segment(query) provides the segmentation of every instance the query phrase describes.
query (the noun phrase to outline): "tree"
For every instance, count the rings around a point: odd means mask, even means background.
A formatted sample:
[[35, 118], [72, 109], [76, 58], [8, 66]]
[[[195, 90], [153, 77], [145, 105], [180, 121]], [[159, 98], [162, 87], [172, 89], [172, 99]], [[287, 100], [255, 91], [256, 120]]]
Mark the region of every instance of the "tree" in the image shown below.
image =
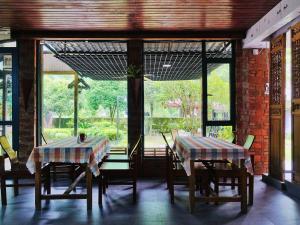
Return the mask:
[[[62, 116], [68, 116], [72, 114], [73, 113], [74, 105], [74, 93], [73, 89], [68, 89], [68, 85], [72, 79], [70, 79], [66, 76], [54, 76], [48, 77], [51, 75], [46, 75], [44, 78], [44, 87], [43, 91], [44, 99], [43, 97], [44, 102], [43, 107], [44, 107], [43, 111], [46, 112], [52, 112], [58, 115], [59, 121], [59, 129], [61, 126], [61, 120]], [[72, 76], [69, 78], [73, 78]]]
[[199, 107], [201, 100], [201, 85], [200, 80], [188, 80], [186, 81], [164, 81], [156, 83], [156, 87], [159, 89], [157, 97], [157, 100], [161, 102], [164, 106], [165, 107], [167, 107], [167, 104], [171, 101], [179, 101], [180, 103], [180, 112], [182, 116], [182, 117], [186, 118], [187, 117], [193, 117], [194, 115], [194, 110], [198, 103], [198, 107]]
[[111, 122], [114, 120], [117, 107], [118, 106], [120, 110], [125, 110], [126, 108], [126, 101], [125, 96], [127, 96], [127, 93], [126, 82], [120, 81], [94, 81], [89, 83], [91, 89], [86, 93], [86, 96], [88, 100], [88, 104], [90, 109], [96, 111], [100, 108], [98, 107], [101, 106], [104, 108], [109, 110], [109, 114]]

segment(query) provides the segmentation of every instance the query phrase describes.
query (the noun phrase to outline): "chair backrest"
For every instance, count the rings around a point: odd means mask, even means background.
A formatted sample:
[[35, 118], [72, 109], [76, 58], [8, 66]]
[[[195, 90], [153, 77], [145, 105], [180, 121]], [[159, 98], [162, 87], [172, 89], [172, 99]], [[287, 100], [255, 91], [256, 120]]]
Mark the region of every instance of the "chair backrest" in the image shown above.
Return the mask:
[[246, 140], [243, 146], [245, 149], [249, 150], [251, 147], [254, 141], [255, 137], [254, 135], [247, 135]]
[[172, 129], [171, 131], [171, 135], [174, 142], [175, 140], [175, 139], [178, 134], [178, 130], [176, 129]]
[[0, 144], [5, 153], [7, 154], [12, 164], [15, 163], [19, 162], [18, 161], [17, 155], [16, 151], [13, 150], [9, 142], [8, 141], [6, 136], [0, 136]]
[[[170, 149], [171, 149], [171, 148], [168, 142], [164, 133], [162, 131], [161, 133], [162, 135], [167, 147]], [[173, 136], [172, 137], [173, 139]], [[175, 139], [174, 140], [175, 142]]]
[[235, 138], [233, 134], [228, 138], [225, 140], [228, 141], [226, 142], [233, 143]]
[[136, 154], [138, 153], [139, 147], [140, 142], [141, 142], [142, 137], [141, 134], [138, 140], [134, 146], [130, 153], [130, 158], [131, 158]]

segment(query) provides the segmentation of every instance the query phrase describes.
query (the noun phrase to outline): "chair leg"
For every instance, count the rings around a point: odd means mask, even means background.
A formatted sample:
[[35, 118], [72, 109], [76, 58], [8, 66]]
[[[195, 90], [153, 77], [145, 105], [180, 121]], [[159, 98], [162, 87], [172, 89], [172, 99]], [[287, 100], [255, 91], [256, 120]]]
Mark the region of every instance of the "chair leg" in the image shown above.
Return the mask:
[[233, 176], [231, 179], [231, 190], [234, 190], [235, 188], [235, 178]]
[[[75, 170], [76, 167], [75, 164], [71, 164], [70, 173], [72, 184], [74, 182], [76, 177]], [[73, 190], [75, 193], [76, 191], [76, 185]]]
[[104, 175], [102, 179], [102, 188], [103, 194], [106, 194], [106, 185], [107, 181], [106, 180], [106, 176]]
[[167, 189], [169, 189], [169, 185], [170, 187], [169, 182], [169, 160], [168, 149], [166, 146], [166, 153], [165, 151], [166, 157], [166, 175]]
[[136, 203], [137, 187], [137, 176], [135, 173], [133, 176], [133, 203]]
[[47, 173], [46, 182], [46, 186], [47, 194], [51, 194], [51, 169], [49, 165], [46, 172]]
[[102, 206], [102, 185], [103, 187], [102, 181], [103, 183], [102, 179], [103, 181], [101, 174], [98, 179], [98, 204], [101, 208]]
[[238, 178], [238, 184], [239, 182], [238, 189], [238, 194], [241, 195], [241, 190], [242, 188], [240, 184], [241, 184], [241, 178]]
[[249, 179], [249, 205], [253, 205], [253, 201], [254, 189], [254, 176], [250, 174], [248, 175]]
[[5, 176], [2, 176], [1, 179], [1, 198], [2, 204], [3, 206], [7, 205], [7, 201], [6, 190], [6, 180]]
[[14, 194], [16, 197], [19, 193], [19, 185], [18, 178], [13, 178], [13, 184]]
[[173, 174], [172, 167], [169, 172], [169, 190], [171, 202], [171, 204], [174, 204], [174, 183], [173, 176], [172, 172]]
[[53, 172], [53, 181], [56, 181], [57, 180], [56, 173], [56, 166], [53, 164], [49, 166], [53, 167], [52, 168]]

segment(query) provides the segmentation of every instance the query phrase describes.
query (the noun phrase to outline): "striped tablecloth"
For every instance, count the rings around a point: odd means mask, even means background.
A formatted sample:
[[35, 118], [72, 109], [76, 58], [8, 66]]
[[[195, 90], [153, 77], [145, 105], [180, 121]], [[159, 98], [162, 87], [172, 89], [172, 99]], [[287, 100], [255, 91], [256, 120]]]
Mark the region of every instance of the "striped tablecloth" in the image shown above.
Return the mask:
[[210, 137], [183, 136], [177, 136], [175, 140], [173, 148], [175, 149], [179, 157], [183, 164], [183, 166], [188, 176], [192, 175], [191, 174], [190, 164], [190, 160], [225, 160], [225, 159], [234, 161], [242, 159], [245, 159], [245, 167], [247, 168], [248, 172], [253, 173], [252, 168], [250, 156], [248, 155], [248, 151], [241, 146], [224, 141], [216, 138]]
[[27, 167], [31, 173], [35, 173], [35, 162], [41, 162], [42, 164], [50, 162], [80, 163], [87, 163], [92, 172], [96, 176], [98, 176], [100, 172], [99, 171], [98, 164], [103, 158], [110, 150], [109, 142], [106, 138], [102, 137], [90, 137], [82, 143], [77, 143], [77, 137], [71, 137], [54, 142], [46, 145], [35, 147], [32, 151], [30, 155], [26, 164]]

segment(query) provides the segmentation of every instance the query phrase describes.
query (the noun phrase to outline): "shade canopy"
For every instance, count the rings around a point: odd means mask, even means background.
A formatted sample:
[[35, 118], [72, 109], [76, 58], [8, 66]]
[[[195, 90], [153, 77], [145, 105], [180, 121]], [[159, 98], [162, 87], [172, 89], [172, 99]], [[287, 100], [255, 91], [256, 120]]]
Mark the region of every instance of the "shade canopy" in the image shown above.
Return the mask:
[[[126, 41], [46, 41], [45, 45], [56, 55], [54, 56], [65, 63], [78, 73], [81, 77], [88, 77], [95, 80], [127, 80], [127, 45]], [[162, 80], [189, 80], [200, 79], [202, 75], [202, 71], [203, 45], [202, 41], [144, 41], [144, 74], [145, 79], [153, 80], [157, 81]], [[231, 42], [227, 41], [212, 41], [205, 44], [206, 49], [205, 54], [207, 58], [230, 58], [232, 55], [232, 49]]]

